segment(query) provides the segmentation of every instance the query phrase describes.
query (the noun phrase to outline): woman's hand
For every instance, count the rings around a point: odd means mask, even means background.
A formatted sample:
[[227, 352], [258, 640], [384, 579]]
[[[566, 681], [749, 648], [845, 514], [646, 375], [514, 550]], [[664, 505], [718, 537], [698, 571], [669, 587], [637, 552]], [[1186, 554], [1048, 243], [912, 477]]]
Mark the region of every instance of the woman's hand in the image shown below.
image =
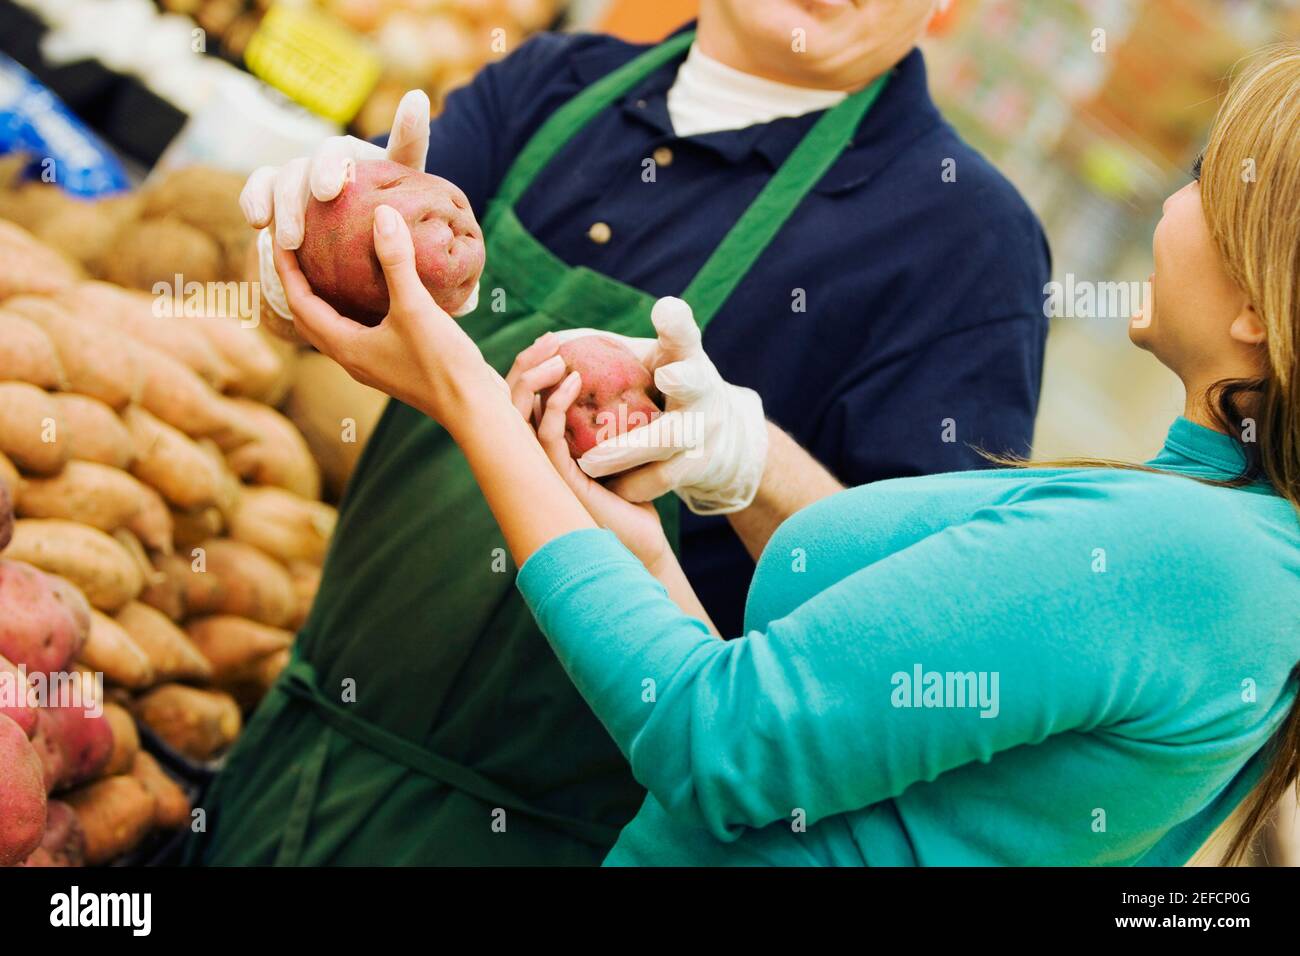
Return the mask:
[[275, 265], [300, 334], [318, 350], [336, 360], [355, 380], [383, 391], [436, 420], [456, 436], [457, 428], [468, 427], [483, 402], [503, 402], [510, 392], [501, 378], [485, 361], [471, 337], [432, 299], [416, 272], [413, 243], [407, 224], [393, 208], [382, 204], [375, 209], [374, 244], [389, 289], [390, 311], [380, 324], [371, 328], [344, 317], [313, 293], [293, 253], [276, 246]]
[[[571, 456], [565, 439], [566, 413], [580, 392], [581, 380], [577, 371], [565, 375], [565, 362], [556, 353], [563, 339], [553, 333], [547, 333], [518, 355], [506, 378], [513, 403], [525, 420], [536, 421], [538, 439], [555, 469], [595, 521], [616, 534], [619, 540], [654, 574], [672, 554], [657, 512], [652, 504], [635, 504], [622, 498], [585, 474]], [[544, 404], [537, 393], [549, 388], [554, 388]]]

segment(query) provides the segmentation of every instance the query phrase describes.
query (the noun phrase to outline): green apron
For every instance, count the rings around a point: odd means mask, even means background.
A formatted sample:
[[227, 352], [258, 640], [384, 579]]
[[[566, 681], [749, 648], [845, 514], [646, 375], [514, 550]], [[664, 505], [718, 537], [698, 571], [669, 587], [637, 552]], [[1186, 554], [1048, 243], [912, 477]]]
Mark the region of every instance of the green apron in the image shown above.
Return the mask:
[[[208, 830], [191, 841], [188, 859], [213, 864], [596, 864], [644, 799], [620, 753], [566, 677], [517, 591], [505, 543], [458, 448], [435, 422], [394, 400], [387, 407], [349, 485], [318, 596], [289, 667], [253, 717], [205, 802]], [[521, 350], [546, 331], [590, 326], [634, 336], [652, 336], [650, 295], [584, 267], [569, 267], [532, 237], [516, 217], [514, 205], [556, 154], [590, 119], [688, 47], [694, 34], [677, 35], [595, 83], [553, 114], [515, 160], [482, 223], [488, 252], [479, 308], [462, 321], [489, 363], [503, 373]], [[844, 150], [885, 81], [885, 77], [821, 117], [729, 233], [684, 293], [702, 327], [707, 325], [803, 198]], [[678, 501], [670, 495], [658, 503], [672, 540], [676, 540]]]

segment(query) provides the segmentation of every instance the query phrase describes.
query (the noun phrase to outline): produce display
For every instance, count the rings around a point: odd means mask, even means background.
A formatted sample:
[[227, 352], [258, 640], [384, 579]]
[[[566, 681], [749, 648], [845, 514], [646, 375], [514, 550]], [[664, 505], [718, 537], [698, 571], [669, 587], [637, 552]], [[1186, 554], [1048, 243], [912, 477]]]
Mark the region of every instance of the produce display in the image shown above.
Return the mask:
[[383, 203], [397, 210], [408, 224], [414, 241], [417, 271], [427, 291], [443, 309], [453, 314], [466, 304], [478, 284], [485, 256], [482, 233], [464, 193], [446, 179], [385, 160], [357, 162], [354, 177], [336, 198], [325, 203], [311, 197], [306, 209], [302, 244], [297, 253], [299, 263], [314, 291], [340, 313], [370, 326], [377, 325], [388, 312], [388, 291], [374, 247], [373, 229], [375, 208]]
[[[567, 4], [556, 0], [307, 0], [304, 5], [322, 12], [371, 44], [383, 65], [383, 73], [353, 122], [359, 134], [368, 138], [387, 132], [398, 101], [404, 92], [417, 86], [426, 90], [436, 106], [449, 91], [467, 82], [478, 70], [512, 50], [529, 35], [552, 24]], [[229, 58], [240, 62], [268, 7], [271, 0], [159, 0], [164, 10], [190, 15], [207, 34], [210, 49], [218, 48]]]
[[[252, 286], [249, 231], [235, 204], [241, 182], [224, 174], [191, 167], [112, 200], [73, 200], [48, 185], [5, 183], [1, 191], [0, 258], [0, 865], [58, 866], [98, 865], [133, 859], [189, 825], [196, 778], [216, 766], [289, 659], [295, 635], [310, 609], [337, 514], [323, 496], [337, 497], [384, 399], [250, 321], [248, 302], [231, 301], [199, 309], [167, 309], [154, 283], [205, 282]], [[130, 242], [138, 227], [169, 232], [138, 259]], [[192, 274], [199, 244], [212, 265]], [[184, 253], [179, 236], [201, 237]]]
[[[650, 373], [631, 351], [618, 341], [602, 335], [587, 335], [561, 344], [558, 353], [566, 365], [566, 374], [575, 370], [581, 375], [581, 391], [567, 410], [565, 436], [572, 457], [579, 458], [598, 443], [653, 421], [660, 414], [663, 402]], [[548, 389], [542, 394], [545, 400], [552, 390]]]

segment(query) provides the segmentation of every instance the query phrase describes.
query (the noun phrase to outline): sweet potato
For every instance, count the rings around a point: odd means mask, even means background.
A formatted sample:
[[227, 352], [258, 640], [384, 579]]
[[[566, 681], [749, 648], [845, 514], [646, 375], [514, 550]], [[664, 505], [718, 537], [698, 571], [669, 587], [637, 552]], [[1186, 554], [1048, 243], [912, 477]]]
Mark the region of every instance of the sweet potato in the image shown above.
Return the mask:
[[98, 399], [78, 394], [65, 393], [52, 396], [56, 404], [64, 439], [67, 443], [69, 458], [93, 462], [121, 469], [128, 469], [135, 455], [130, 433], [114, 410]]
[[78, 268], [57, 252], [41, 243], [27, 231], [8, 221], [0, 220], [0, 300], [26, 293], [53, 293], [69, 286], [80, 277]]
[[256, 439], [230, 452], [227, 459], [233, 471], [242, 479], [253, 484], [280, 487], [308, 499], [319, 500], [321, 487], [320, 471], [305, 440], [291, 421], [273, 409], [248, 400], [236, 400], [235, 405], [245, 417], [245, 427], [256, 434]]
[[310, 198], [305, 213], [303, 242], [297, 253], [298, 262], [315, 293], [344, 315], [367, 325], [377, 325], [388, 311], [388, 290], [373, 246], [374, 209], [382, 203], [396, 209], [408, 223], [414, 244], [416, 267], [423, 285], [442, 308], [454, 314], [469, 299], [478, 281], [485, 259], [482, 233], [464, 193], [448, 180], [389, 161], [363, 161], [356, 163], [355, 176], [336, 198], [326, 203]]
[[231, 518], [230, 535], [233, 539], [252, 545], [285, 564], [298, 561], [316, 563], [323, 562], [337, 518], [335, 509], [321, 502], [308, 500], [279, 488], [246, 488]]
[[212, 675], [212, 668], [208, 660], [191, 638], [161, 611], [140, 602], [133, 602], [126, 605], [116, 616], [117, 621], [149, 659], [156, 679], [161, 681], [208, 680]]
[[140, 749], [140, 741], [134, 718], [124, 707], [113, 703], [106, 703], [104, 707], [103, 719], [111, 729], [112, 749], [102, 773], [107, 776], [130, 773]]
[[64, 798], [76, 815], [85, 837], [85, 860], [90, 866], [103, 864], [135, 848], [153, 826], [156, 800], [137, 778], [124, 775], [108, 777], [90, 784], [70, 793]]
[[194, 644], [211, 665], [211, 678], [218, 683], [227, 682], [251, 672], [262, 659], [278, 651], [289, 648], [293, 640], [292, 632], [232, 615], [213, 615], [192, 620], [186, 626], [186, 630]]
[[221, 511], [214, 506], [193, 511], [182, 511], [172, 512], [174, 547], [187, 556], [192, 549], [217, 536], [225, 529], [225, 523]]
[[144, 583], [140, 569], [131, 555], [108, 534], [88, 526], [60, 519], [22, 519], [15, 523], [14, 538], [5, 554], [12, 559], [29, 563], [50, 573], [64, 577], [83, 593], [92, 606], [113, 612], [140, 593]]
[[59, 800], [48, 800], [45, 829], [39, 848], [21, 865], [25, 866], [64, 867], [82, 867], [85, 862], [85, 835], [71, 805]]
[[38, 720], [38, 708], [29, 705], [29, 685], [23, 672], [5, 657], [0, 656], [0, 714], [13, 720], [24, 732], [29, 739], [35, 735]]
[[58, 389], [67, 387], [67, 380], [56, 349], [46, 333], [39, 325], [20, 315], [0, 307], [0, 379], [26, 382], [44, 389]]
[[288, 566], [296, 597], [296, 606], [294, 614], [287, 626], [292, 631], [298, 631], [305, 625], [318, 590], [321, 578], [321, 566], [305, 562], [294, 562]]
[[57, 404], [49, 394], [33, 385], [20, 382], [0, 382], [0, 450], [26, 473], [51, 474], [61, 469], [69, 458], [69, 447], [64, 437]]
[[13, 497], [7, 484], [0, 482], [0, 551], [7, 547], [12, 537], [14, 520]]
[[192, 564], [185, 597], [186, 610], [192, 614], [224, 614], [244, 617], [280, 628], [292, 618], [296, 604], [292, 581], [284, 568], [255, 547], [228, 539], [212, 539], [202, 545], [200, 571]]
[[286, 648], [261, 658], [239, 673], [217, 683], [217, 687], [234, 698], [244, 713], [253, 711], [273, 686], [291, 657], [291, 651]]
[[90, 636], [82, 650], [79, 660], [93, 671], [102, 673], [107, 681], [126, 687], [136, 689], [148, 687], [154, 683], [154, 672], [148, 657], [140, 647], [136, 645], [124, 628], [113, 619], [98, 611], [93, 611]]
[[111, 533], [113, 537], [131, 557], [139, 570], [143, 582], [141, 592], [144, 586], [154, 583], [158, 573], [154, 568], [150, 559], [143, 545], [135, 535], [125, 528], [120, 528]]
[[224, 448], [235, 448], [254, 437], [244, 426], [227, 399], [221, 396], [189, 367], [174, 357], [151, 347], [137, 343], [136, 347], [144, 380], [139, 404], [157, 418], [192, 437], [211, 437]]
[[270, 404], [278, 403], [289, 386], [286, 357], [280, 353], [258, 327], [245, 324], [237, 315], [211, 315], [196, 321], [196, 327], [209, 341], [220, 355], [234, 370], [226, 390], [231, 394]]
[[11, 866], [23, 861], [39, 846], [44, 835], [46, 816], [46, 792], [42, 765], [25, 732], [8, 717], [0, 715], [0, 866]]
[[55, 581], [31, 565], [7, 558], [0, 560], [0, 636], [0, 653], [13, 664], [25, 666], [29, 674], [58, 672], [64, 670], [80, 650], [87, 634], [74, 610], [62, 601]]
[[242, 726], [240, 711], [235, 701], [227, 694], [174, 684], [164, 684], [137, 698], [134, 705], [136, 717], [176, 750], [194, 759], [205, 760], [212, 758], [235, 741]]
[[21, 483], [19, 472], [11, 460], [4, 453], [0, 451], [0, 486], [4, 487], [8, 494], [8, 499], [12, 508], [12, 502], [16, 499]]
[[177, 555], [154, 554], [151, 559], [157, 573], [155, 581], [146, 587], [139, 597], [140, 602], [157, 610], [175, 623], [185, 616], [184, 598], [187, 582], [191, 573], [189, 561]]
[[51, 477], [29, 479], [24, 483], [17, 502], [17, 515], [26, 518], [56, 518], [76, 522], [107, 532], [126, 526], [145, 505], [145, 487], [134, 477], [116, 468], [92, 462], [70, 461], [59, 473]]
[[140, 343], [167, 354], [187, 366], [209, 385], [219, 390], [225, 388], [234, 372], [227, 361], [219, 354], [205, 335], [193, 326], [196, 321], [180, 316], [155, 314], [155, 297], [145, 292], [118, 287], [106, 282], [90, 281], [78, 283], [58, 296], [74, 313], [115, 328]]
[[165, 829], [177, 829], [189, 823], [192, 808], [189, 799], [181, 788], [163, 769], [156, 759], [146, 751], [140, 751], [136, 755], [130, 774], [144, 786], [155, 798], [156, 804], [154, 826]]
[[72, 787], [115, 771], [109, 768], [117, 744], [114, 725], [102, 714], [91, 714], [81, 706], [44, 707], [41, 712], [41, 721], [44, 732], [59, 750], [60, 756], [58, 763], [60, 770], [55, 786], [56, 790]]
[[5, 308], [31, 319], [46, 332], [58, 353], [66, 378], [69, 390], [99, 399], [115, 409], [120, 409], [138, 398], [141, 392], [142, 382], [136, 343], [113, 328], [85, 321], [70, 312], [65, 304], [57, 300], [34, 296], [20, 296], [5, 301]]
[[167, 502], [179, 509], [188, 511], [214, 506], [224, 493], [224, 477], [210, 456], [184, 434], [140, 408], [132, 407], [123, 412], [123, 419], [135, 441], [136, 457], [131, 470], [136, 477], [159, 492]]
[[140, 483], [141, 508], [124, 526], [125, 530], [129, 531], [150, 551], [168, 554], [172, 553], [174, 531], [171, 513], [165, 502], [155, 489]]
[[327, 356], [316, 353], [306, 353], [299, 359], [297, 376], [286, 404], [286, 412], [307, 443], [315, 459], [320, 465], [325, 485], [332, 496], [339, 496], [377, 423], [387, 401], [385, 394], [354, 381], [342, 367]]

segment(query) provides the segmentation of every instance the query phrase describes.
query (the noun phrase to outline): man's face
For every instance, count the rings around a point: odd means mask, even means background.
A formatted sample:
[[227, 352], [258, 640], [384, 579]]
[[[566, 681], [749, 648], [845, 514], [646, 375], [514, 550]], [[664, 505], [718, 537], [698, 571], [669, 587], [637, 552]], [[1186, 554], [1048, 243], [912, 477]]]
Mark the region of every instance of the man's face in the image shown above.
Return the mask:
[[900, 61], [922, 36], [934, 10], [940, 5], [936, 0], [703, 0], [699, 20], [701, 39], [711, 34], [745, 54], [763, 74], [801, 85], [825, 88], [856, 89]]

